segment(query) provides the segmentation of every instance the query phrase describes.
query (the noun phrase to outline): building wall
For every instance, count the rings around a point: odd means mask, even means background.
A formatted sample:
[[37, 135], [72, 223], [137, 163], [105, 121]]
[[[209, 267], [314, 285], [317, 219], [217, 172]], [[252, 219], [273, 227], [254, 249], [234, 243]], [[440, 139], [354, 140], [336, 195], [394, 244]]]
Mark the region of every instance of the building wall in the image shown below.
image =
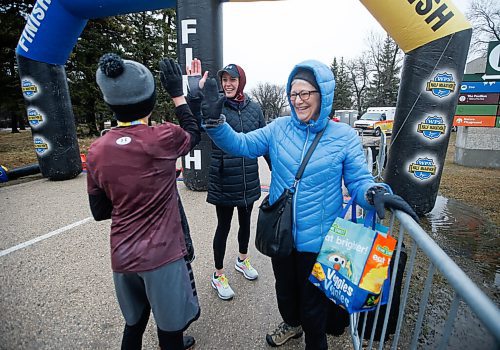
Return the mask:
[[466, 166], [475, 167], [500, 168], [500, 128], [462, 127], [458, 127], [458, 132], [456, 140], [455, 163]]

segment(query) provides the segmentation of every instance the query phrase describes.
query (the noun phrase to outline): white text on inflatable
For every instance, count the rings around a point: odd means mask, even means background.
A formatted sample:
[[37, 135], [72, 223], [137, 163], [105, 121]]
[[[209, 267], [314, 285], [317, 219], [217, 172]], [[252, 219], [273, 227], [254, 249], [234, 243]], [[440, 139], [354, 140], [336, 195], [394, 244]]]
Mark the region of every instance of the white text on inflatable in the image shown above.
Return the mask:
[[197, 170], [201, 170], [201, 150], [192, 150], [193, 156], [191, 156], [191, 153], [187, 155], [184, 157], [185, 163], [185, 168], [187, 169], [191, 169], [191, 163], [194, 163], [194, 169]]
[[[181, 34], [182, 32], [181, 43], [185, 45], [189, 44], [189, 34], [196, 34], [196, 30], [197, 20], [195, 19], [185, 19], [181, 21]], [[191, 47], [185, 47], [185, 59], [184, 66], [190, 65], [193, 59], [193, 51]], [[187, 95], [187, 76], [183, 76], [183, 80], [184, 94]]]
[[32, 43], [41, 24], [41, 22], [45, 17], [46, 12], [51, 4], [51, 0], [38, 0], [35, 5], [32, 12], [28, 18], [27, 23], [22, 33], [21, 37], [19, 41], [19, 46], [28, 53], [29, 49], [26, 45], [26, 41]]

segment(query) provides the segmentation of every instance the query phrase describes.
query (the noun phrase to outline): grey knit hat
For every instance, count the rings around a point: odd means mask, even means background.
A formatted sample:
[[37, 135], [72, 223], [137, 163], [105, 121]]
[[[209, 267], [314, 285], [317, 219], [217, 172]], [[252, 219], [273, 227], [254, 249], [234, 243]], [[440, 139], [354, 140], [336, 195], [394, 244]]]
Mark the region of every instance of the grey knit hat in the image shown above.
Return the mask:
[[297, 79], [306, 81], [312, 85], [313, 85], [316, 90], [320, 91], [319, 85], [318, 85], [314, 74], [311, 70], [303, 68], [298, 68], [294, 76], [293, 75], [292, 83], [293, 85], [293, 81]]
[[148, 68], [137, 62], [129, 60], [124, 60], [116, 54], [109, 53], [102, 56], [99, 61], [99, 65], [96, 75], [96, 81], [103, 95], [104, 100], [112, 110], [119, 121], [128, 122], [142, 118], [151, 113], [154, 108], [156, 99], [155, 82], [152, 74]]

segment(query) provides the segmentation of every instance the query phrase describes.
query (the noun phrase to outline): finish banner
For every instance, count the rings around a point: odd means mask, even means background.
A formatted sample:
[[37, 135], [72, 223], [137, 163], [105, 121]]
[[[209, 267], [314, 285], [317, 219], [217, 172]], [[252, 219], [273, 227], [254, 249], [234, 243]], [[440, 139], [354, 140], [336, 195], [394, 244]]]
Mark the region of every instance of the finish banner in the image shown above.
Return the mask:
[[114, 0], [100, 1], [78, 0], [37, 0], [30, 15], [28, 16], [26, 25], [19, 40], [16, 50], [17, 54], [35, 61], [58, 65], [65, 64], [77, 40], [90, 18], [100, 18], [120, 14], [165, 8], [175, 7], [176, 0], [150, 0], [146, 2], [135, 0]]
[[427, 0], [360, 0], [363, 4], [382, 26], [391, 36], [405, 53], [413, 50], [437, 39], [442, 38], [450, 34], [471, 28], [471, 25], [464, 16], [450, 0], [433, 1]]

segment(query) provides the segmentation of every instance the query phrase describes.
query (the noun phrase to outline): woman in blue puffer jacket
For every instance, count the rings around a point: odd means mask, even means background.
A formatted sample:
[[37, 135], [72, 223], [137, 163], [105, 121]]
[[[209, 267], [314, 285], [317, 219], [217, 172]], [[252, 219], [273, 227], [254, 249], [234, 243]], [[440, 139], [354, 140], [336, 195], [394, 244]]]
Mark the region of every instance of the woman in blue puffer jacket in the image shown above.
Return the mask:
[[318, 289], [308, 282], [308, 278], [321, 247], [323, 240], [334, 220], [341, 213], [343, 201], [342, 180], [351, 195], [356, 195], [357, 201], [364, 208], [371, 209], [375, 206], [382, 218], [384, 206], [402, 210], [414, 215], [411, 209], [399, 196], [392, 195], [388, 185], [375, 183], [367, 168], [363, 151], [357, 133], [347, 124], [333, 122], [328, 119], [333, 103], [335, 80], [329, 67], [317, 61], [309, 60], [296, 65], [290, 74], [287, 85], [287, 93], [291, 107], [291, 116], [279, 118], [265, 127], [245, 134], [235, 132], [225, 123], [220, 111], [220, 100], [211, 95], [209, 85], [213, 85], [215, 81], [209, 81], [205, 84], [204, 127], [218, 147], [231, 154], [252, 158], [269, 154], [273, 166], [269, 197], [270, 204], [274, 203], [285, 189], [293, 185], [295, 175], [316, 134], [325, 128], [325, 131], [312, 155], [296, 188], [293, 206], [294, 214], [293, 231], [295, 247], [291, 255], [284, 258], [271, 258], [275, 277], [278, 306], [283, 322], [272, 332], [266, 335], [266, 340], [272, 346], [278, 346], [293, 338], [298, 338], [305, 332], [306, 349], [327, 349], [325, 328], [328, 300]]

